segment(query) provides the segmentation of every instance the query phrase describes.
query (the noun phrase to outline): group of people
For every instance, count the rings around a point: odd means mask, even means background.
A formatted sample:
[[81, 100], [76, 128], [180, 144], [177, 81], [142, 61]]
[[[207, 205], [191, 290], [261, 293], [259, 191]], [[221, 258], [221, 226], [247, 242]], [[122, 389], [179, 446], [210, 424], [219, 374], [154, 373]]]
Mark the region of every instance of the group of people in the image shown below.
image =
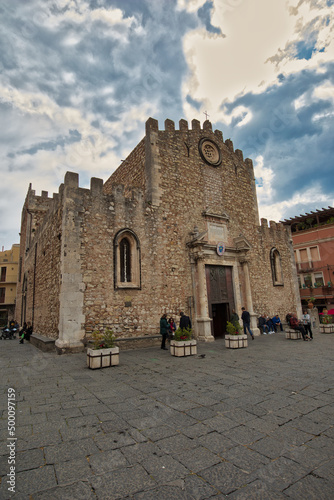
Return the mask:
[[298, 318], [296, 314], [294, 312], [293, 314], [289, 313], [287, 314], [286, 319], [291, 328], [295, 330], [300, 331], [302, 335], [304, 341], [313, 340], [313, 333], [311, 327], [311, 320], [310, 316], [307, 311], [308, 310], [304, 310], [300, 321]]
[[262, 334], [272, 334], [277, 332], [278, 328], [280, 328], [280, 331], [283, 331], [283, 326], [280, 318], [278, 314], [270, 318], [268, 315], [262, 314], [258, 319], [258, 326]]
[[[161, 349], [167, 350], [166, 346], [166, 342], [167, 338], [172, 339], [176, 330], [176, 324], [173, 317], [167, 319], [167, 315], [165, 312], [160, 319], [160, 333], [162, 336]], [[191, 328], [191, 321], [189, 316], [185, 315], [183, 311], [180, 311], [180, 318], [179, 327], [182, 329]]]
[[[301, 332], [304, 341], [313, 339], [313, 335], [311, 327], [311, 319], [306, 309], [304, 310], [301, 320], [298, 320], [297, 315], [289, 313], [286, 316], [286, 322], [291, 328]], [[271, 334], [277, 332], [279, 327], [282, 332], [283, 330], [283, 326], [278, 313], [272, 317], [262, 314], [258, 319], [258, 326], [262, 334]], [[168, 318], [166, 313], [162, 315], [160, 322], [160, 333], [162, 337], [161, 349], [167, 350], [166, 345], [165, 346], [167, 338], [172, 339], [176, 330], [176, 325], [173, 317]], [[250, 327], [251, 320], [249, 312], [243, 306], [241, 318], [243, 322], [244, 335], [248, 331], [254, 341], [254, 335]], [[181, 329], [191, 327], [191, 319], [181, 311], [180, 314], [180, 321], [179, 326]], [[231, 317], [231, 323], [239, 326], [239, 317], [235, 310], [233, 309]]]
[[33, 332], [33, 330], [32, 326], [30, 322], [24, 322], [24, 323], [21, 329], [20, 326], [18, 322], [14, 319], [10, 321], [9, 325], [9, 329], [19, 333], [18, 334], [20, 339], [20, 344], [23, 344], [25, 339], [29, 341], [31, 336]]
[[[298, 320], [297, 315], [289, 313], [287, 314], [286, 319], [287, 324], [293, 329], [300, 331], [304, 341], [311, 340], [313, 339], [313, 335], [311, 327], [311, 319], [306, 309], [304, 311], [301, 320]], [[262, 334], [271, 334], [277, 332], [279, 327], [282, 332], [283, 330], [283, 326], [279, 314], [277, 314], [271, 318], [263, 313], [258, 320], [258, 326]], [[243, 306], [241, 318], [243, 322], [244, 335], [248, 331], [254, 341], [254, 335], [250, 327], [250, 313]], [[231, 322], [238, 325], [239, 317], [234, 309], [231, 316]]]

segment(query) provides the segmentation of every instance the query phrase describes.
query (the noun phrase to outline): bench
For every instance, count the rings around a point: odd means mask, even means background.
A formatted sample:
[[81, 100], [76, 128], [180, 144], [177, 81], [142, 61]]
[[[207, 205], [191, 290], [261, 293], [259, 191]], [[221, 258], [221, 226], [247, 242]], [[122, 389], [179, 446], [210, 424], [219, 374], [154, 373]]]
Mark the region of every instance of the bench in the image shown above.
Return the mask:
[[[115, 338], [115, 343], [114, 341], [115, 346], [119, 347], [120, 350], [130, 350], [140, 348], [153, 347], [160, 346], [162, 338], [160, 334], [156, 335], [149, 335], [137, 337], [131, 337]], [[89, 339], [86, 343], [86, 347], [91, 347], [93, 343]]]
[[50, 352], [55, 350], [55, 339], [50, 338], [39, 334], [33, 333], [30, 337], [30, 343], [39, 349], [44, 352]]

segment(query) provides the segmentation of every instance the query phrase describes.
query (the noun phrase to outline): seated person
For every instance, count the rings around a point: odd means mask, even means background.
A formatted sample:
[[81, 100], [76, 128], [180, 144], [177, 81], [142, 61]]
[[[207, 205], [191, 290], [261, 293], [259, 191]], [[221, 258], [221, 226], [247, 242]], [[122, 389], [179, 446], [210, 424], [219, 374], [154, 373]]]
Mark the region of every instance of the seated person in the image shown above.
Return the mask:
[[20, 331], [20, 337], [29, 341], [30, 341], [30, 336], [32, 335], [33, 331], [33, 329], [30, 322], [26, 323], [25, 321], [24, 324]]
[[290, 324], [290, 320], [292, 316], [291, 312], [290, 314], [289, 312], [286, 316], [286, 321], [289, 326]]
[[302, 333], [303, 339], [304, 341], [308, 340], [305, 330], [303, 326], [298, 319], [296, 314], [294, 313], [290, 319], [290, 325], [292, 329], [299, 331]]
[[30, 340], [30, 336], [31, 336], [33, 332], [33, 328], [30, 322], [27, 323], [27, 328], [25, 334], [25, 339], [29, 341]]
[[275, 332], [277, 332], [278, 325], [279, 327], [280, 325], [280, 330], [283, 331], [283, 327], [279, 316], [277, 313], [272, 319], [273, 327], [274, 325]]
[[267, 315], [266, 317], [266, 325], [267, 325], [269, 330], [269, 334], [271, 334], [275, 332], [274, 325], [271, 319]]
[[261, 332], [261, 333], [266, 334], [269, 332], [269, 328], [267, 324], [266, 323], [266, 318], [264, 314], [262, 314], [258, 319], [258, 325]]

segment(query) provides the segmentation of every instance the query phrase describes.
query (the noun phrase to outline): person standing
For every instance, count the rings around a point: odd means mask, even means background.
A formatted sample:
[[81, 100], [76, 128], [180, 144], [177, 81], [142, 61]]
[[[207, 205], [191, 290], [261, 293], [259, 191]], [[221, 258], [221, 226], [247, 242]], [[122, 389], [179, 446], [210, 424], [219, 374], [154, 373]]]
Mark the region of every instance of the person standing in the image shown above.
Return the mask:
[[173, 339], [175, 331], [176, 331], [176, 325], [174, 321], [173, 317], [170, 317], [168, 321], [169, 327], [169, 338], [172, 339]]
[[252, 340], [254, 340], [254, 336], [253, 333], [250, 328], [250, 313], [244, 309], [246, 308], [244, 307], [242, 307], [242, 313], [241, 318], [243, 322], [244, 334], [247, 335], [247, 330], [248, 330], [252, 338]]
[[230, 321], [236, 328], [238, 328], [239, 322], [239, 317], [235, 310], [236, 309], [232, 309], [232, 313]]
[[304, 310], [303, 313], [301, 320], [305, 330], [306, 334], [309, 333], [310, 340], [311, 339], [313, 339], [313, 335], [311, 327], [311, 320], [310, 316], [307, 312], [307, 310]]
[[184, 312], [180, 311], [180, 325], [179, 325], [181, 329], [184, 329], [191, 328], [191, 321], [189, 317], [190, 316], [185, 315]]
[[162, 336], [162, 338], [161, 349], [168, 350], [165, 345], [167, 336], [168, 336], [169, 325], [167, 319], [167, 315], [168, 314], [164, 313], [161, 318], [160, 321], [160, 333]]

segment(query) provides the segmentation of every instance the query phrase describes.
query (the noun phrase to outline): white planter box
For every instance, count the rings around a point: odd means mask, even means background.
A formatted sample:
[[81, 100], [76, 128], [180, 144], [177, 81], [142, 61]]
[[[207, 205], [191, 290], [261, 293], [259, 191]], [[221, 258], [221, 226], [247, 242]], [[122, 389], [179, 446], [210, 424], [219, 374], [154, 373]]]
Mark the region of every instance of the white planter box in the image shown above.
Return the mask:
[[302, 335], [300, 331], [292, 329], [288, 329], [287, 331], [286, 329], [286, 339], [290, 339], [294, 340], [301, 339], [302, 337]]
[[320, 325], [320, 333], [334, 333], [334, 325], [332, 324], [324, 324]]
[[243, 348], [248, 347], [248, 340], [247, 335], [243, 334], [241, 335], [225, 335], [225, 347], [228, 348], [234, 349], [239, 348]]
[[181, 357], [195, 355], [197, 354], [197, 341], [195, 340], [183, 341], [179, 341], [171, 340], [170, 343], [170, 354], [174, 356]]
[[96, 369], [106, 367], [114, 366], [119, 364], [119, 347], [115, 347], [111, 348], [99, 349], [95, 349], [87, 348], [87, 366], [92, 369]]

